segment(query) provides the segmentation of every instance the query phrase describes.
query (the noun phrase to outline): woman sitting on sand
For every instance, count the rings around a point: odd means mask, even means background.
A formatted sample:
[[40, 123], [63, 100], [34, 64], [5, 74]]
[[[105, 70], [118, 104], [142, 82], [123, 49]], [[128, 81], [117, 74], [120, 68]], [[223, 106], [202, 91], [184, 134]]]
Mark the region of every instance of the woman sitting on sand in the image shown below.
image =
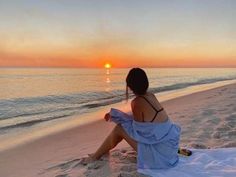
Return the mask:
[[127, 87], [126, 91], [127, 99], [128, 99], [128, 88], [135, 94], [135, 98], [132, 100], [131, 105], [133, 116], [127, 114], [115, 109], [113, 109], [108, 113], [104, 117], [106, 121], [111, 120], [117, 124], [115, 127], [95, 153], [84, 159], [82, 159], [85, 164], [98, 159], [103, 155], [107, 153], [112, 149], [120, 142], [125, 139], [130, 146], [137, 152], [137, 163], [138, 169], [157, 169], [173, 167], [178, 163], [178, 151], [180, 131], [180, 127], [171, 122], [165, 110], [161, 105], [153, 93], [148, 92], [149, 83], [145, 71], [139, 68], [134, 68], [129, 71], [126, 80]]

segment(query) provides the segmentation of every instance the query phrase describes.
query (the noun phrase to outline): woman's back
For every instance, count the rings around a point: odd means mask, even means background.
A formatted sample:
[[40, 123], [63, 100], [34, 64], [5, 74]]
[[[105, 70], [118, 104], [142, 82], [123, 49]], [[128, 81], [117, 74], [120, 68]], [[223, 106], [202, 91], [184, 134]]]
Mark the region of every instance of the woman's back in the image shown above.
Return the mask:
[[139, 122], [157, 122], [155, 123], [161, 122], [159, 123], [167, 121], [168, 117], [167, 113], [156, 98], [154, 94], [150, 93], [147, 92], [146, 94], [141, 96], [137, 96], [132, 102], [131, 104], [132, 110], [134, 117], [135, 120]]

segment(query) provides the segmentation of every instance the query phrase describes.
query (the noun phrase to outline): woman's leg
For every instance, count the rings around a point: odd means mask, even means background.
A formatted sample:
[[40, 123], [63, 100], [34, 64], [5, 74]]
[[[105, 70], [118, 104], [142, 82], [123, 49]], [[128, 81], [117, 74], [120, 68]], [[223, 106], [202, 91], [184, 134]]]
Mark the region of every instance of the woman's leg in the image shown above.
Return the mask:
[[98, 159], [103, 155], [109, 152], [109, 150], [113, 149], [118, 143], [122, 141], [122, 139], [125, 139], [130, 146], [134, 148], [135, 151], [137, 151], [137, 142], [134, 140], [128, 135], [120, 124], [119, 124], [115, 126], [115, 127], [112, 131], [104, 141], [100, 147], [98, 149], [92, 156], [92, 158], [97, 159]]

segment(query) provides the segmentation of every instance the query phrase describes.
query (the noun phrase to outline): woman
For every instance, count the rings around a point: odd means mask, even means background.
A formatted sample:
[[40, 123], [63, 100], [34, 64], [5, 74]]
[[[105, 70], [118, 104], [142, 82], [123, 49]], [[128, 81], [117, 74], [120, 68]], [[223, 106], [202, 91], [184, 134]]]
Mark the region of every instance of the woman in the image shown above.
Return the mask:
[[131, 116], [115, 109], [111, 109], [110, 113], [107, 113], [104, 117], [106, 121], [111, 120], [117, 124], [115, 127], [102, 144], [95, 153], [84, 159], [84, 164], [98, 159], [103, 155], [107, 153], [117, 145], [124, 138], [130, 146], [137, 152], [137, 163], [138, 169], [157, 169], [173, 167], [178, 163], [178, 150], [180, 131], [180, 127], [171, 122], [165, 110], [161, 105], [153, 93], [148, 92], [149, 83], [145, 71], [139, 68], [134, 68], [129, 71], [126, 80], [127, 87], [126, 91], [127, 99], [128, 99], [128, 92], [129, 88], [135, 95], [135, 98], [132, 100], [131, 105], [133, 116]]

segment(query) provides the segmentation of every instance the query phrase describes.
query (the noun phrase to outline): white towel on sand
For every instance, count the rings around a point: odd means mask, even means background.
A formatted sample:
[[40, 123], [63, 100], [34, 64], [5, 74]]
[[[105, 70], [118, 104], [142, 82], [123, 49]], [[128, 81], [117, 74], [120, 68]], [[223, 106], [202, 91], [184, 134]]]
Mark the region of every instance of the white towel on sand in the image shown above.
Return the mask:
[[193, 151], [193, 155], [189, 157], [180, 157], [180, 160], [177, 166], [173, 168], [166, 170], [167, 169], [161, 170], [138, 170], [138, 172], [154, 177], [209, 177], [236, 177], [236, 148], [221, 148], [219, 149], [204, 149], [198, 150], [200, 149], [191, 150]]

